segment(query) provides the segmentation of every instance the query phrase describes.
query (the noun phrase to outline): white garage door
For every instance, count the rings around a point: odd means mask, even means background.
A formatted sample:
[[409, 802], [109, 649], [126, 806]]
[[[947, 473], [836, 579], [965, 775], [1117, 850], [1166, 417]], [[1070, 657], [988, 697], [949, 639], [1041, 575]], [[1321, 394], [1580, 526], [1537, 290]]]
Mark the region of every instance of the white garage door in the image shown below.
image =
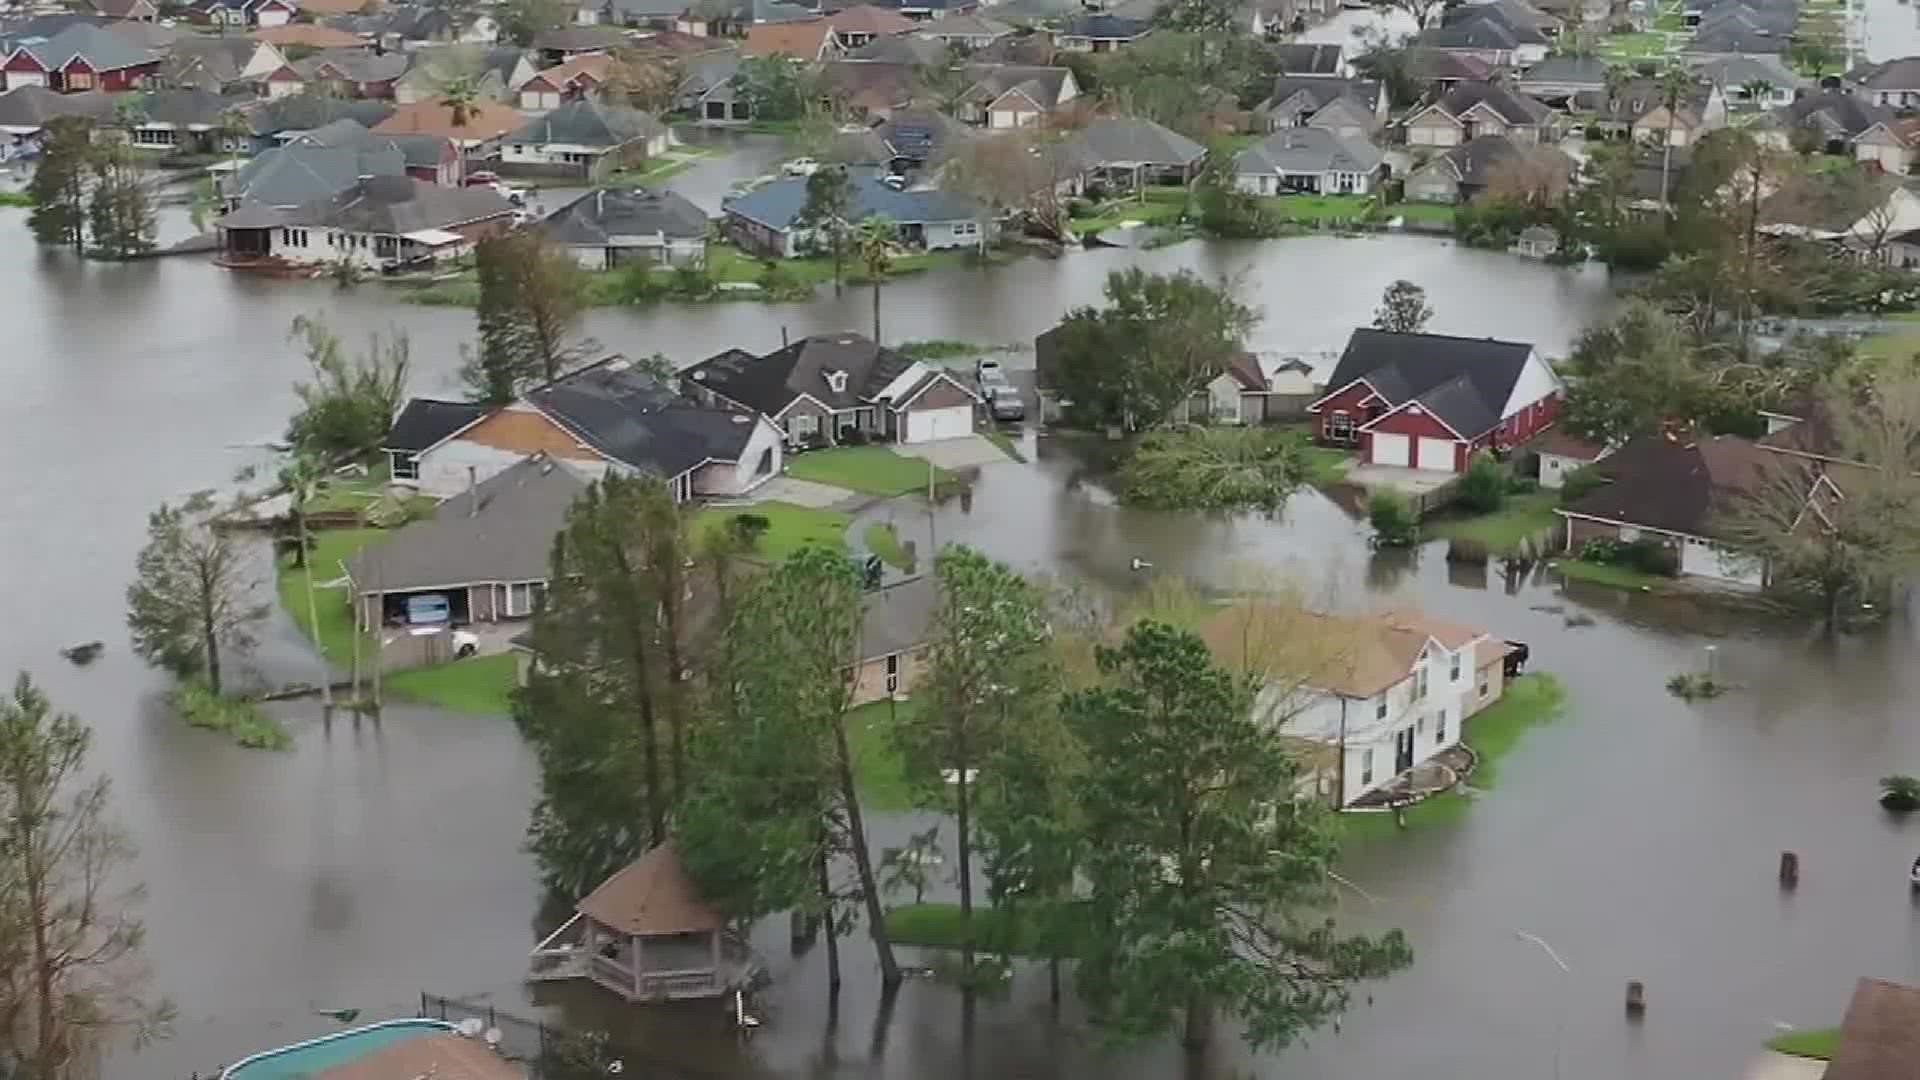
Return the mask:
[[1681, 553], [1681, 570], [1683, 574], [1749, 585], [1757, 587], [1763, 583], [1759, 560], [1732, 555], [1711, 544], [1702, 541], [1688, 540], [1683, 543]]
[[1409, 436], [1384, 433], [1374, 433], [1372, 437], [1372, 463], [1377, 465], [1405, 467], [1409, 465]]
[[972, 434], [973, 409], [969, 404], [950, 407], [911, 411], [907, 412], [906, 443], [919, 443], [942, 439], [963, 437]]
[[1420, 470], [1453, 472], [1455, 463], [1455, 443], [1449, 440], [1426, 438], [1418, 438], [1417, 466]]

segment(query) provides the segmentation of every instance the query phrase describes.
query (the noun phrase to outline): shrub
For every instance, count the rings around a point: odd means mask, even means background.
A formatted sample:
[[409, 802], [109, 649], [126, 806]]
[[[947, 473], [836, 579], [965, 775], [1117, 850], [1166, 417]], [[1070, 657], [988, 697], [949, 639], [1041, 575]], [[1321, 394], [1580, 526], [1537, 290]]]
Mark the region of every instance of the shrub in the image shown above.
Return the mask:
[[1080, 219], [1095, 216], [1094, 204], [1085, 198], [1075, 198], [1068, 200], [1066, 208], [1068, 218], [1073, 219]]
[[727, 527], [734, 538], [744, 547], [751, 548], [757, 546], [758, 541], [770, 528], [770, 519], [761, 514], [744, 512], [733, 515], [727, 522]]
[[1641, 539], [1621, 545], [1617, 557], [1618, 563], [1647, 573], [1665, 576], [1674, 576], [1678, 570], [1678, 559], [1673, 549], [1667, 545], [1653, 540]]
[[1573, 470], [1564, 475], [1559, 502], [1564, 506], [1573, 504], [1608, 481], [1595, 466], [1587, 465]]
[[1458, 495], [1460, 502], [1467, 508], [1477, 513], [1491, 513], [1499, 509], [1506, 494], [1507, 479], [1505, 469], [1489, 455], [1483, 452], [1475, 456], [1459, 484]]
[[714, 281], [703, 266], [684, 265], [674, 269], [671, 274], [671, 283], [669, 287], [674, 296], [686, 299], [703, 299], [712, 295], [715, 290]]
[[1371, 496], [1368, 503], [1369, 520], [1375, 532], [1375, 543], [1382, 546], [1406, 546], [1415, 542], [1417, 526], [1410, 504], [1404, 495], [1392, 490], [1379, 490]]
[[1879, 798], [1880, 805], [1886, 809], [1901, 812], [1910, 812], [1920, 809], [1920, 778], [1907, 775], [1891, 775], [1880, 780], [1881, 794]]
[[282, 726], [252, 701], [215, 694], [204, 682], [194, 679], [169, 692], [168, 698], [175, 711], [191, 725], [225, 733], [246, 748], [282, 750], [291, 746], [292, 739]]
[[1539, 484], [1537, 478], [1511, 474], [1507, 477], [1505, 493], [1515, 495], [1531, 494], [1538, 490]]
[[1720, 696], [1726, 689], [1725, 685], [1715, 682], [1709, 675], [1686, 673], [1678, 673], [1669, 678], [1665, 686], [1671, 694], [1686, 701], [1707, 700]]
[[1266, 427], [1188, 427], [1153, 431], [1142, 438], [1118, 473], [1120, 495], [1128, 502], [1158, 509], [1258, 509], [1275, 512], [1308, 475], [1305, 439], [1298, 434]]
[[616, 298], [627, 304], [653, 304], [664, 298], [668, 291], [667, 283], [652, 271], [651, 265], [643, 262], [633, 262], [619, 269], [613, 291]]

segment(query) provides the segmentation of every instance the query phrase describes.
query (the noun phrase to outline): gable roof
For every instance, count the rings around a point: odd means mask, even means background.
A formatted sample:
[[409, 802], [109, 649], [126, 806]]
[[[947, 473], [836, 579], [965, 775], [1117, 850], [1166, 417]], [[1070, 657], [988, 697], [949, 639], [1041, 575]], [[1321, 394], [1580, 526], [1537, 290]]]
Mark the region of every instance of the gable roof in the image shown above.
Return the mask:
[[276, 26], [264, 27], [251, 32], [249, 36], [256, 40], [280, 46], [304, 46], [318, 48], [345, 48], [362, 47], [367, 43], [360, 35], [337, 28], [307, 23], [289, 23]]
[[644, 936], [711, 931], [724, 927], [724, 919], [700, 896], [672, 842], [656, 846], [606, 880], [576, 904], [576, 911], [622, 934]]
[[996, 19], [974, 13], [946, 13], [940, 17], [918, 27], [915, 33], [928, 37], [984, 37], [997, 38], [1013, 33], [1013, 27]]
[[1732, 436], [1720, 436], [1688, 443], [1658, 434], [1636, 437], [1595, 466], [1612, 481], [1596, 489], [1565, 509], [1569, 514], [1703, 537], [1714, 536], [1714, 514], [1726, 507], [1728, 499], [1748, 489], [1775, 455], [1747, 440]]
[[[1483, 630], [1432, 618], [1411, 610], [1389, 610], [1359, 615], [1303, 613], [1314, 639], [1333, 645], [1315, 664], [1320, 670], [1311, 673], [1306, 681], [1312, 689], [1349, 698], [1370, 698], [1408, 678], [1423, 651], [1434, 641], [1447, 651], [1458, 651], [1487, 636]], [[1267, 658], [1245, 656], [1250, 646], [1260, 648], [1263, 643], [1247, 641], [1238, 617], [1243, 609], [1241, 603], [1228, 606], [1202, 623], [1197, 631], [1220, 662], [1230, 667], [1259, 669]]]
[[1693, 70], [1697, 76], [1725, 89], [1739, 88], [1755, 81], [1766, 81], [1777, 89], [1796, 90], [1804, 89], [1812, 85], [1811, 81], [1789, 68], [1777, 54], [1759, 56], [1743, 55], [1725, 56], [1693, 62]]
[[1355, 329], [1327, 385], [1330, 396], [1361, 380], [1393, 409], [1417, 402], [1464, 439], [1472, 439], [1498, 425], [1508, 400], [1533, 351], [1531, 344], [1433, 334], [1398, 334], [1371, 328]]
[[928, 643], [939, 602], [937, 580], [930, 575], [922, 575], [866, 592], [862, 598], [863, 611], [857, 658], [862, 662], [909, 651]]
[[1790, 35], [1751, 25], [1745, 20], [1736, 18], [1700, 28], [1686, 48], [1686, 52], [1698, 54], [1785, 54], [1791, 45]]
[[1056, 32], [1056, 36], [1106, 40], [1130, 41], [1145, 36], [1153, 28], [1149, 20], [1108, 14], [1089, 14], [1074, 18]]
[[[1455, 172], [1461, 183], [1474, 187], [1485, 186], [1489, 181], [1491, 171], [1502, 163], [1521, 154], [1524, 149], [1508, 137], [1496, 135], [1482, 135], [1449, 150], [1438, 159]], [[1572, 161], [1558, 151], [1554, 151], [1570, 173]], [[1548, 148], [1528, 148], [1530, 153], [1544, 153]]]
[[1770, 114], [1785, 127], [1811, 126], [1835, 136], [1850, 138], [1857, 136], [1877, 123], [1889, 123], [1895, 118], [1891, 110], [1872, 104], [1857, 96], [1837, 90], [1828, 90], [1809, 94]]
[[1424, 47], [1415, 44], [1406, 49], [1407, 70], [1412, 77], [1425, 82], [1463, 81], [1484, 81], [1492, 77], [1494, 69], [1490, 63], [1476, 56], [1438, 48]]
[[248, 206], [292, 208], [333, 197], [366, 177], [405, 177], [405, 155], [396, 148], [363, 143], [333, 145], [299, 143], [270, 148], [243, 164], [240, 169], [221, 181], [222, 195]]
[[[853, 198], [849, 220], [855, 222], [881, 214], [900, 224], [975, 220], [987, 213], [981, 204], [965, 195], [938, 190], [896, 190], [881, 181], [882, 170], [852, 165], [846, 168], [852, 187]], [[778, 231], [791, 227], [806, 204], [806, 177], [783, 177], [723, 204], [724, 210]]]
[[395, 419], [381, 445], [383, 450], [419, 453], [493, 412], [494, 406], [469, 402], [460, 402], [423, 398], [411, 398]]
[[974, 82], [962, 99], [986, 105], [1014, 88], [1019, 88], [1042, 109], [1057, 108], [1071, 70], [1065, 67], [1009, 64], [969, 64], [964, 71]]
[[363, 126], [371, 128], [393, 115], [395, 108], [390, 103], [368, 100], [340, 100], [317, 94], [296, 93], [256, 104], [249, 111], [252, 132], [257, 136], [279, 135], [288, 132], [310, 131], [342, 118], [352, 119]]
[[166, 89], [141, 92], [136, 98], [143, 120], [135, 120], [133, 127], [144, 124], [169, 124], [179, 127], [212, 127], [218, 125], [225, 114], [239, 105], [234, 99], [208, 90], [197, 89]]
[[[685, 369], [683, 378], [737, 403], [769, 415], [777, 415], [803, 393], [834, 409], [851, 409], [867, 403], [913, 365], [914, 361], [861, 335], [846, 333], [808, 336], [759, 358], [740, 350], [729, 350]], [[843, 372], [847, 375], [843, 389], [835, 392], [826, 375], [830, 372]]]
[[826, 20], [836, 33], [862, 33], [880, 36], [906, 33], [917, 29], [922, 25], [897, 12], [869, 4], [861, 4], [848, 7], [826, 16]]
[[403, 52], [377, 53], [369, 49], [354, 47], [338, 49], [327, 49], [292, 64], [293, 69], [307, 79], [336, 79], [356, 83], [375, 83], [392, 81], [405, 74], [412, 61], [410, 54]]
[[11, 128], [29, 132], [38, 130], [51, 120], [67, 116], [82, 116], [97, 120], [109, 118], [114, 112], [114, 96], [101, 92], [63, 94], [39, 85], [16, 86], [0, 94], [0, 128]]
[[1281, 76], [1338, 76], [1344, 67], [1343, 46], [1336, 44], [1287, 43], [1270, 47], [1269, 51], [1277, 64]]
[[1281, 129], [1237, 155], [1234, 162], [1236, 173], [1321, 173], [1333, 171], [1368, 174], [1378, 168], [1383, 158], [1382, 150], [1365, 140], [1341, 137], [1330, 131], [1315, 127], [1290, 127]]
[[1518, 85], [1524, 91], [1530, 86], [1544, 83], [1584, 85], [1603, 89], [1610, 64], [1603, 58], [1591, 56], [1557, 56], [1551, 56], [1529, 68], [1519, 78]]
[[570, 57], [561, 63], [537, 71], [533, 77], [556, 89], [565, 89], [579, 79], [585, 77], [597, 84], [605, 81], [612, 58], [608, 53], [585, 53]]
[[216, 90], [241, 78], [242, 71], [257, 50], [271, 45], [244, 37], [195, 36], [181, 36], [169, 49], [162, 67], [162, 78], [173, 85], [192, 85]]
[[500, 103], [481, 98], [468, 107], [465, 123], [454, 125], [451, 107], [435, 101], [424, 101], [398, 106], [392, 114], [371, 129], [378, 134], [435, 134], [463, 141], [472, 140], [484, 141], [502, 136], [520, 127], [525, 120], [518, 111]]
[[431, 517], [406, 525], [387, 538], [361, 550], [347, 561], [346, 570], [356, 593], [391, 592], [482, 583], [547, 580], [553, 537], [564, 525], [567, 512], [589, 483], [563, 462], [534, 454], [480, 483], [471, 490], [440, 501]]
[[803, 21], [755, 24], [749, 28], [742, 53], [750, 57], [789, 56], [805, 61], [813, 61], [821, 56], [834, 29], [825, 19], [815, 18]]
[[1907, 56], [1860, 68], [1846, 76], [1863, 89], [1896, 91], [1903, 90], [1920, 90], [1920, 56]]
[[512, 206], [492, 189], [476, 187], [445, 188], [402, 175], [397, 176], [378, 175], [358, 177], [353, 184], [330, 197], [307, 202], [285, 213], [284, 224], [328, 227], [348, 232], [398, 236], [419, 231], [502, 217], [511, 214]]
[[1823, 1080], [1911, 1080], [1920, 1073], [1920, 988], [1864, 977], [1857, 982], [1841, 1028], [1839, 1045], [1826, 1070]]
[[1551, 117], [1551, 110], [1546, 106], [1500, 83], [1482, 82], [1461, 82], [1438, 100], [1437, 107], [1452, 117], [1459, 118], [1479, 106], [1489, 109], [1506, 123], [1515, 126], [1537, 126]]
[[538, 228], [549, 240], [562, 245], [602, 245], [623, 237], [660, 235], [668, 239], [698, 240], [707, 236], [708, 215], [679, 193], [661, 190], [600, 188], [580, 195], [541, 221]]
[[525, 399], [603, 455], [635, 468], [670, 479], [709, 460], [737, 461], [758, 426], [755, 419], [741, 413], [689, 404], [667, 385], [618, 356], [612, 356], [526, 392]]
[[580, 99], [562, 105], [531, 121], [512, 133], [511, 141], [539, 144], [553, 143], [611, 148], [665, 134], [666, 128], [649, 113], [629, 107]]
[[945, 65], [948, 59], [949, 47], [944, 41], [916, 34], [895, 34], [876, 37], [846, 54], [847, 60], [874, 61], [904, 65]]
[[1084, 168], [1140, 164], [1185, 167], [1205, 157], [1206, 149], [1198, 143], [1151, 120], [1135, 117], [1110, 117], [1096, 120], [1081, 131], [1062, 148], [1067, 160], [1077, 162]]
[[1310, 103], [1310, 110], [1321, 109], [1343, 98], [1351, 100], [1369, 114], [1378, 108], [1382, 91], [1381, 84], [1377, 81], [1326, 77], [1281, 75], [1275, 79], [1272, 92], [1259, 108], [1274, 109], [1301, 95]]
[[76, 22], [48, 38], [40, 39], [25, 37], [14, 40], [13, 45], [30, 55], [48, 70], [60, 69], [76, 58], [82, 59], [97, 73], [131, 68], [160, 61], [160, 56], [122, 36], [90, 23]]

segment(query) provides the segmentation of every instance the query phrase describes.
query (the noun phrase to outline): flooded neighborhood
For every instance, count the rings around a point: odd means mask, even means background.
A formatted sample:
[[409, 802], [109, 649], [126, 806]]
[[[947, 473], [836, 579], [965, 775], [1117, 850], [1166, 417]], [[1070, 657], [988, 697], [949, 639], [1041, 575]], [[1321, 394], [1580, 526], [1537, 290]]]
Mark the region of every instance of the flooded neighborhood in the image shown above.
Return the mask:
[[[1871, 1010], [1920, 1026], [1920, 837], [1894, 782], [1920, 772], [1912, 576], [1920, 566], [1920, 503], [1908, 499], [1915, 312], [1920, 18], [1904, 0], [1414, 4], [932, 5], [582, 5], [529, 27], [537, 5], [387, 5], [454, 21], [444, 34], [289, 0], [157, 8], [16, 12], [0, 22], [0, 312], [0, 503], [9, 605], [0, 656], [91, 729], [84, 774], [107, 778], [145, 936], [110, 975], [174, 1010], [153, 1039], [53, 1037], [26, 915], [47, 897], [0, 854], [0, 1075], [65, 1080], [95, 1053], [104, 1080], [472, 1077], [1569, 1077], [1914, 1076], [1920, 1047], [1862, 1036]], [[1162, 790], [1145, 731], [1175, 653], [1235, 716], [1166, 739], [1205, 761], [1229, 736], [1287, 761], [1266, 787], [1229, 753], [1191, 784], [1261, 788], [1209, 847], [1127, 815]], [[1173, 894], [1219, 919], [1209, 978], [1168, 960], [1140, 915]], [[370, 442], [324, 416], [329, 335], [347, 400], [379, 378], [377, 336], [405, 353]], [[154, 120], [224, 58], [261, 43], [286, 62], [216, 79], [239, 119]], [[573, 108], [660, 147], [601, 162], [550, 133]], [[411, 55], [483, 43], [488, 65], [410, 92]], [[617, 236], [605, 193], [694, 208], [680, 249], [669, 212]], [[219, 577], [200, 616], [160, 584], [167, 557]], [[150, 173], [145, 240], [119, 234], [121, 169]], [[1067, 759], [1043, 810], [1011, 807], [1024, 764]], [[208, 139], [191, 165], [138, 165], [85, 145], [140, 149]], [[156, 510], [206, 490], [249, 505], [168, 524]], [[1278, 970], [1312, 989], [1285, 1004], [1228, 990]], [[1307, 166], [1293, 130], [1325, 132], [1339, 158]], [[190, 689], [244, 720], [188, 724]], [[309, 94], [338, 119], [267, 124]], [[35, 170], [77, 169], [73, 214]], [[1244, 61], [1270, 95], [1211, 84]], [[1289, 931], [1332, 919], [1349, 953]], [[0, 806], [25, 829], [25, 788], [0, 784]], [[1025, 604], [1034, 625], [965, 620]], [[219, 47], [174, 44], [196, 22]]]

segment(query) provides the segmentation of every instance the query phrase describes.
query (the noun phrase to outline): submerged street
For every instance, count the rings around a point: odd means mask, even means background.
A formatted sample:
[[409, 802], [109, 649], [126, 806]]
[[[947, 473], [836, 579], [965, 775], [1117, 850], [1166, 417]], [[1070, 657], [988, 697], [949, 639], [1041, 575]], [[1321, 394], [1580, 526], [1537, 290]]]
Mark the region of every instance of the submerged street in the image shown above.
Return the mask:
[[[757, 1033], [744, 1042], [715, 1010], [626, 1010], [577, 987], [533, 1001], [521, 979], [541, 912], [533, 863], [520, 848], [537, 777], [510, 720], [391, 705], [380, 725], [321, 724], [315, 702], [278, 706], [297, 742], [285, 755], [248, 751], [174, 720], [162, 706], [163, 677], [134, 661], [125, 643], [124, 593], [147, 514], [160, 499], [228, 482], [283, 426], [304, 364], [285, 334], [293, 315], [322, 311], [347, 340], [393, 325], [412, 336], [415, 394], [456, 395], [458, 346], [474, 334], [469, 310], [408, 306], [383, 286], [253, 280], [186, 258], [100, 266], [33, 249], [19, 211], [0, 211], [0, 295], [10, 342], [0, 357], [1, 510], [10, 617], [0, 624], [0, 659], [32, 671], [55, 701], [95, 726], [95, 766], [113, 777], [116, 809], [139, 845], [154, 986], [181, 1007], [174, 1039], [107, 1062], [108, 1080], [180, 1077], [332, 1025], [316, 1009], [410, 1014], [422, 989], [601, 1028], [694, 1076], [873, 1077], [951, 1080], [969, 1076], [1166, 1077], [1179, 1067], [1171, 1046], [1111, 1051], [1073, 1014], [1049, 1021], [1044, 971], [1022, 971], [1008, 1000], [980, 1002], [968, 1037], [959, 994], [934, 980], [909, 980], [889, 1017], [877, 1016], [865, 937], [847, 943], [850, 980], [831, 1010], [819, 950], [791, 959], [782, 920], [755, 939], [775, 969]], [[1365, 525], [1318, 492], [1299, 493], [1279, 519], [1160, 514], [1116, 507], [1072, 442], [1026, 435], [1028, 463], [985, 467], [969, 502], [896, 521], [906, 538], [973, 544], [1029, 572], [1067, 574], [1116, 590], [1138, 583], [1131, 562], [1228, 587], [1255, 565], [1285, 574], [1338, 607], [1406, 604], [1531, 644], [1534, 668], [1560, 676], [1570, 697], [1564, 718], [1528, 733], [1468, 814], [1350, 850], [1343, 923], [1405, 928], [1417, 960], [1331, 1029], [1274, 1058], [1249, 1059], [1223, 1026], [1216, 1075], [1541, 1077], [1593, 1078], [1734, 1076], [1780, 1023], [1832, 1025], [1858, 975], [1920, 980], [1920, 914], [1903, 881], [1920, 836], [1873, 805], [1877, 778], [1920, 767], [1920, 725], [1905, 706], [1920, 690], [1911, 622], [1835, 643], [1675, 599], [1637, 596], [1447, 562], [1443, 541], [1410, 553], [1372, 555]], [[1192, 241], [1152, 252], [1096, 252], [897, 280], [884, 291], [888, 338], [1028, 343], [1073, 305], [1096, 302], [1105, 273], [1122, 265], [1234, 275], [1265, 316], [1254, 347], [1309, 352], [1336, 349], [1396, 277], [1424, 286], [1440, 332], [1530, 340], [1551, 356], [1615, 301], [1602, 269], [1560, 269], [1427, 239], [1309, 237], [1252, 246]], [[805, 302], [595, 310], [586, 329], [607, 350], [690, 363], [729, 346], [766, 350], [781, 336], [870, 326], [869, 291]], [[1669, 674], [1703, 666], [1708, 644], [1733, 693], [1690, 707], [1663, 690]], [[255, 663], [291, 678], [311, 670], [300, 637], [280, 612]], [[675, 183], [721, 191], [752, 150], [696, 167]], [[99, 637], [109, 647], [91, 668], [69, 667], [56, 649]], [[1643, 1024], [1622, 1019], [1625, 981], [1645, 980], [1650, 1008]], [[1800, 890], [1781, 895], [1773, 867], [1783, 849], [1801, 854]], [[874, 824], [875, 846], [897, 844], [920, 821], [897, 814]], [[1515, 931], [1540, 935], [1570, 964], [1566, 975]]]

